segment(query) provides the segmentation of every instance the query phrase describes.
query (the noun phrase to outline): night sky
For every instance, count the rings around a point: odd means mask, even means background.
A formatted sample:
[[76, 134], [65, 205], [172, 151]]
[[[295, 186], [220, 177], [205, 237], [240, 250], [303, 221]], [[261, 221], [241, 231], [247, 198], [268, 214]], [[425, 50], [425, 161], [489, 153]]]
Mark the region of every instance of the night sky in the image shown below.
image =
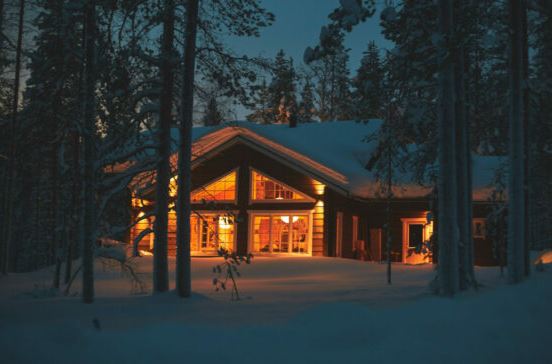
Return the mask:
[[[303, 54], [306, 47], [317, 45], [321, 27], [329, 22], [327, 17], [339, 4], [339, 0], [263, 0], [262, 5], [276, 15], [276, 20], [273, 26], [263, 29], [259, 38], [228, 38], [227, 41], [238, 54], [257, 55], [273, 58], [279, 49], [283, 49], [287, 55], [293, 57], [295, 66], [299, 68], [302, 67]], [[352, 33], [347, 34], [345, 45], [350, 49], [350, 68], [353, 73], [358, 68], [362, 54], [366, 49], [368, 42], [373, 41], [381, 48], [388, 49], [392, 46], [390, 42], [384, 39], [379, 24], [379, 13], [376, 13], [373, 17], [357, 26]], [[238, 119], [244, 119], [249, 112], [240, 107], [236, 111]]]

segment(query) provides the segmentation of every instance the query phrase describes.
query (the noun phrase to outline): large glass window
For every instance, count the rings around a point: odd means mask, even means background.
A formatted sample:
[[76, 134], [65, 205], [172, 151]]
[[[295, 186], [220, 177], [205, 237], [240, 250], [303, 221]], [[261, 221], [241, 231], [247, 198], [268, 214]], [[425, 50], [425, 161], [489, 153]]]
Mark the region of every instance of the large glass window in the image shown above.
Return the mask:
[[230, 202], [236, 200], [236, 188], [237, 172], [233, 170], [232, 172], [194, 191], [191, 197], [192, 202], [213, 201], [226, 201]]
[[276, 181], [254, 170], [252, 172], [252, 200], [257, 201], [301, 201], [310, 200], [308, 197], [279, 182]]
[[223, 248], [229, 250], [234, 250], [234, 222], [232, 216], [221, 214], [194, 214], [191, 218], [191, 251], [195, 252], [210, 253], [215, 253], [218, 249]]
[[309, 253], [309, 217], [306, 215], [278, 215], [253, 215], [253, 251], [258, 252], [283, 253], [300, 253], [305, 254]]

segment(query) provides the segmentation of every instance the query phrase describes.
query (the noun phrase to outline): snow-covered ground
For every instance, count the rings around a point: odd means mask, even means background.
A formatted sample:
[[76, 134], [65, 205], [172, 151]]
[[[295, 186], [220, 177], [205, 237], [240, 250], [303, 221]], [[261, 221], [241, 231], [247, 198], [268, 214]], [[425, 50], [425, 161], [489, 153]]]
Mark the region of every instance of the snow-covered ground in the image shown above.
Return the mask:
[[[134, 295], [128, 280], [115, 270], [97, 265], [96, 302], [91, 305], [83, 305], [77, 297], [47, 297], [42, 290], [50, 285], [51, 273], [48, 269], [33, 273], [15, 274], [0, 278], [0, 363], [145, 363], [177, 362], [200, 363], [363, 363], [368, 362], [479, 363], [552, 363], [551, 339], [552, 267], [547, 266], [544, 272], [535, 272], [529, 281], [517, 286], [509, 286], [499, 276], [498, 268], [479, 268], [476, 275], [483, 286], [478, 292], [469, 291], [453, 300], [431, 296], [427, 285], [434, 275], [431, 265], [413, 266], [393, 265], [393, 285], [386, 285], [384, 265], [334, 258], [258, 258], [249, 266], [242, 266], [239, 287], [244, 300], [231, 302], [229, 292], [213, 292], [211, 268], [221, 259], [209, 258], [193, 258], [193, 299], [181, 300], [172, 292], [158, 295]], [[151, 288], [151, 257], [139, 258], [136, 268]]]

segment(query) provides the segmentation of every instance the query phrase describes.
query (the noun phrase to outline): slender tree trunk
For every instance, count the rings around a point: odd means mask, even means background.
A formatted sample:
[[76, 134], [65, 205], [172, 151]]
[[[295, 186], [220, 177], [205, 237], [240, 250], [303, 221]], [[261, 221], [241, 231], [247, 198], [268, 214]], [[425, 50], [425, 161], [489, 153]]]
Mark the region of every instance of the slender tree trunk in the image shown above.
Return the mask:
[[70, 281], [72, 274], [72, 264], [74, 256], [74, 246], [81, 246], [81, 241], [79, 212], [79, 208], [81, 204], [80, 191], [81, 172], [80, 161], [80, 148], [79, 135], [77, 129], [71, 134], [72, 152], [72, 184], [70, 212], [71, 219], [70, 220], [71, 226], [69, 230], [70, 234], [68, 241], [66, 252], [66, 259], [64, 279], [64, 283], [66, 284]]
[[182, 89], [182, 116], [180, 128], [180, 144], [178, 164], [177, 237], [177, 252], [176, 267], [177, 271], [176, 278], [177, 292], [180, 297], [189, 297], [191, 293], [191, 275], [190, 242], [191, 233], [190, 224], [191, 205], [190, 200], [191, 174], [191, 158], [193, 102], [196, 40], [198, 17], [199, 0], [188, 0], [187, 5], [186, 38], [186, 47], [184, 55], [184, 65]]
[[[84, 201], [82, 188], [83, 176], [83, 169], [81, 157], [82, 152], [81, 135], [79, 124], [83, 122], [84, 113], [84, 109], [80, 108], [77, 112], [73, 126], [74, 130], [71, 134], [72, 174], [71, 211], [71, 226], [70, 231], [71, 233], [66, 253], [66, 261], [64, 283], [68, 284], [72, 276], [72, 270], [73, 260], [76, 255], [76, 247], [83, 247], [84, 235], [84, 227], [81, 213]], [[85, 96], [84, 91], [85, 87], [84, 83], [85, 71], [85, 65], [81, 64], [79, 71], [78, 96], [78, 105], [84, 105]], [[86, 49], [86, 30], [83, 26], [81, 37], [81, 49]]]
[[[6, 203], [7, 197], [7, 184], [8, 174], [5, 167], [0, 175], [1, 179], [1, 183], [0, 188], [2, 192], [2, 196], [0, 196], [0, 219], [0, 273], [4, 274], [4, 256], [5, 248], [4, 250], [6, 234], [5, 236], [7, 217]], [[3, 31], [4, 17], [4, 0], [0, 0], [0, 35]], [[0, 55], [2, 55], [0, 58], [0, 62], [4, 62], [3, 56], [5, 55], [4, 48], [3, 38], [0, 36]], [[0, 157], [0, 162], [1, 162], [3, 166], [4, 162], [1, 159], [8, 158], [4, 155]], [[9, 162], [6, 161], [6, 167]]]
[[12, 118], [10, 127], [9, 140], [8, 168], [6, 173], [7, 177], [5, 188], [5, 207], [4, 211], [5, 215], [5, 236], [4, 240], [1, 265], [0, 269], [2, 274], [6, 274], [10, 269], [9, 265], [11, 250], [13, 243], [13, 218], [14, 213], [13, 198], [16, 163], [17, 146], [16, 143], [16, 133], [19, 103], [21, 64], [22, 48], [23, 33], [25, 10], [25, 0], [20, 0], [19, 6], [18, 34], [17, 38], [15, 68], [12, 109]]
[[[456, 52], [454, 52], [455, 66], [455, 118], [456, 156], [457, 206], [459, 234], [459, 286], [462, 290], [466, 289], [473, 284], [473, 260], [471, 256], [473, 242], [471, 234], [471, 216], [472, 202], [470, 172], [469, 173], [471, 155], [468, 140], [469, 129], [466, 106], [465, 79], [465, 48], [463, 44], [464, 40], [459, 38]], [[462, 23], [461, 19], [465, 8], [460, 5], [457, 9], [457, 19], [458, 23]]]
[[531, 179], [529, 178], [530, 172], [529, 168], [531, 155], [531, 147], [529, 142], [530, 138], [530, 125], [529, 104], [530, 100], [529, 77], [529, 61], [528, 30], [527, 0], [522, 1], [522, 10], [520, 15], [522, 22], [522, 45], [523, 77], [523, 117], [524, 139], [524, 205], [524, 220], [525, 228], [524, 260], [525, 268], [524, 272], [525, 276], [530, 276], [530, 253], [532, 238], [532, 228], [530, 211], [531, 199], [530, 189]]
[[525, 272], [524, 250], [525, 242], [525, 229], [524, 158], [523, 100], [522, 82], [523, 76], [523, 62], [522, 57], [523, 37], [522, 11], [525, 7], [523, 5], [524, 0], [509, 0], [510, 28], [510, 101], [509, 130], [510, 138], [509, 150], [510, 158], [509, 187], [508, 192], [508, 257], [507, 261], [508, 271], [508, 276], [510, 283], [517, 283], [523, 280]]
[[161, 65], [160, 69], [162, 85], [160, 104], [160, 115], [158, 133], [158, 154], [156, 196], [156, 216], [154, 226], [155, 235], [154, 248], [154, 261], [153, 284], [154, 292], [164, 292], [169, 289], [168, 268], [168, 215], [170, 168], [170, 146], [171, 142], [170, 133], [172, 117], [174, 86], [174, 36], [175, 6], [173, 0], [164, 0], [164, 19], [162, 40]]
[[[387, 137], [387, 147], [386, 145], [387, 153], [387, 190], [386, 213], [386, 246], [387, 268], [387, 283], [390, 285], [392, 282], [392, 276], [391, 278], [392, 271], [391, 248], [392, 241], [391, 230], [391, 204], [393, 196], [392, 185], [393, 170], [392, 166], [391, 145], [391, 130], [388, 124]], [[391, 107], [392, 106], [388, 105], [388, 118], [387, 122], [390, 122], [391, 118]]]
[[450, 56], [451, 45], [453, 30], [453, 9], [452, 0], [439, 0], [439, 28], [444, 41], [438, 50], [440, 59], [439, 88], [439, 142], [438, 213], [438, 228], [439, 250], [438, 273], [440, 294], [452, 296], [459, 290], [458, 238], [457, 213], [457, 196], [455, 158], [455, 106], [454, 77], [454, 63]]
[[85, 88], [84, 93], [84, 181], [83, 186], [84, 192], [83, 211], [84, 209], [83, 224], [84, 234], [82, 254], [82, 267], [83, 303], [92, 303], [94, 299], [94, 250], [96, 242], [96, 210], [95, 187], [95, 100], [96, 65], [95, 33], [96, 29], [96, 17], [95, 0], [89, 0], [86, 2], [85, 17], [86, 36], [85, 39], [85, 60], [86, 64], [84, 78]]

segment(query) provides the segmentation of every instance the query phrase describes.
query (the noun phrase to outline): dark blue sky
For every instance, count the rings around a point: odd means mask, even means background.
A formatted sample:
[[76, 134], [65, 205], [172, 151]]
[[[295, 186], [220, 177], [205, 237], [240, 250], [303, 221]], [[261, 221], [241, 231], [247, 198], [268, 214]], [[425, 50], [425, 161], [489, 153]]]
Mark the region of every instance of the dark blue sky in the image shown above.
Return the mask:
[[[276, 21], [272, 26], [262, 30], [260, 38], [231, 38], [227, 40], [229, 45], [238, 53], [252, 55], [261, 55], [273, 58], [279, 49], [283, 49], [289, 55], [293, 57], [296, 66], [301, 66], [305, 47], [317, 45], [321, 26], [328, 24], [328, 14], [339, 5], [339, 0], [262, 0], [263, 6], [276, 15]], [[378, 46], [389, 50], [392, 44], [383, 38], [379, 24], [379, 12], [364, 23], [357, 26], [352, 33], [347, 34], [346, 41], [346, 47], [350, 48], [350, 67], [353, 72], [358, 68], [362, 54], [366, 49], [368, 42], [375, 41]], [[240, 119], [244, 117], [243, 111], [239, 110], [237, 115]]]

